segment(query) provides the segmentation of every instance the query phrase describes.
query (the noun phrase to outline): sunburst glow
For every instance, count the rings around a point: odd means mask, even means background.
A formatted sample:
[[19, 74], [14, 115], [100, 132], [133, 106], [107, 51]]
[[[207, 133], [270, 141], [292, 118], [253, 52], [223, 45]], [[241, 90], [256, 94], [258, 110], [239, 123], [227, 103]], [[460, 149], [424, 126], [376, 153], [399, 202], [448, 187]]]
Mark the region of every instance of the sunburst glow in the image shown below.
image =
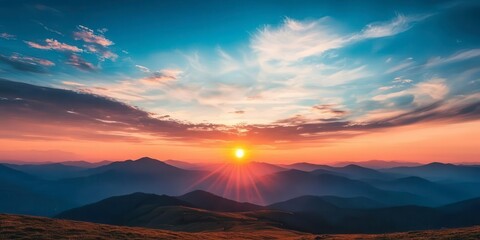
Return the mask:
[[245, 150], [241, 148], [237, 148], [236, 150], [235, 148], [235, 156], [237, 159], [241, 159], [244, 158], [245, 154]]

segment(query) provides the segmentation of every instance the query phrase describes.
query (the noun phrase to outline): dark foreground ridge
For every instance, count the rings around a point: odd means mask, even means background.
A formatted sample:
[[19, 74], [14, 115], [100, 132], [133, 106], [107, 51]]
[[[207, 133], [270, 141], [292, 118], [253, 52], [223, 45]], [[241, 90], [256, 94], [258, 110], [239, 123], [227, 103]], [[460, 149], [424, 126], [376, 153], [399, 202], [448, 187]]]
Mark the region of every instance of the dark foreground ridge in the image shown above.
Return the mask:
[[375, 235], [373, 234], [330, 234], [314, 235], [280, 229], [266, 229], [255, 231], [243, 231], [239, 228], [238, 231], [216, 231], [193, 233], [141, 228], [137, 227], [125, 227], [55, 219], [18, 215], [14, 215], [0, 214], [0, 239], [83, 239], [87, 240], [94, 239], [128, 239], [132, 240], [149, 239], [203, 239], [207, 240], [212, 239], [302, 239], [306, 240], [313, 239], [330, 239], [334, 240], [365, 239], [416, 239], [420, 240], [427, 239], [437, 239], [441, 240], [454, 239], [480, 239], [480, 226], [461, 228], [424, 231], [407, 232]]

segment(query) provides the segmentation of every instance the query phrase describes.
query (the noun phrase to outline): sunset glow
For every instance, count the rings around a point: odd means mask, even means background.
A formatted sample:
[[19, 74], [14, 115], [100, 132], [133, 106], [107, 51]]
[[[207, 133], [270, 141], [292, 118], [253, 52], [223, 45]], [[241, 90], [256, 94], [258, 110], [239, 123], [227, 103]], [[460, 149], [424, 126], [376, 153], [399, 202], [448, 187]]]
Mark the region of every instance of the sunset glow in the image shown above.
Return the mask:
[[[356, 2], [337, 8], [325, 1], [298, 3], [282, 0], [255, 5], [224, 2], [200, 5], [196, 12], [186, 3], [153, 2], [148, 4], [137, 4], [133, 1], [110, 8], [111, 0], [100, 4], [65, 4], [61, 1], [51, 1], [50, 5], [10, 3], [0, 10], [0, 97], [0, 153], [6, 159], [25, 162], [80, 160], [90, 161], [119, 160], [148, 155], [160, 159], [186, 159], [192, 162], [261, 161], [274, 163], [300, 161], [323, 163], [377, 159], [428, 162], [478, 162], [480, 143], [476, 139], [479, 131], [480, 73], [477, 66], [480, 59], [480, 35], [469, 4], [406, 4], [388, 3], [388, 7], [371, 2], [365, 3]], [[99, 13], [88, 17], [83, 12]], [[451, 28], [437, 28], [448, 23]]]

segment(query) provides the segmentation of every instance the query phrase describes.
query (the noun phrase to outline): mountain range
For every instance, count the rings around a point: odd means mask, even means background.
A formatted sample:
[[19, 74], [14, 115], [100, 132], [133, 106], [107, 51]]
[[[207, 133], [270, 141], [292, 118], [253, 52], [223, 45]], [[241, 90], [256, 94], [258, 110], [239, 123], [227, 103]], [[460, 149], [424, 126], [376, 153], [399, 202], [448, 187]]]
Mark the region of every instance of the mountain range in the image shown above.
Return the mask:
[[233, 164], [191, 164], [177, 160], [161, 161], [146, 157], [140, 159], [106, 163], [99, 165], [69, 165], [62, 163], [30, 164], [0, 164], [0, 212], [48, 216], [119, 225], [151, 227], [174, 230], [193, 231], [259, 227], [259, 221], [262, 228], [283, 228], [314, 233], [371, 233], [465, 226], [480, 224], [477, 219], [480, 193], [480, 167], [474, 166], [434, 163], [422, 165], [386, 168], [371, 168], [353, 164], [334, 166], [303, 163], [284, 165], [256, 162], [241, 165]]
[[66, 211], [56, 216], [57, 218], [98, 223], [126, 226], [137, 226], [170, 230], [197, 232], [202, 231], [225, 231], [237, 228], [247, 229], [270, 228], [280, 227], [288, 229], [313, 233], [377, 233], [472, 226], [480, 223], [480, 197], [435, 208], [416, 206], [383, 207], [374, 201], [364, 198], [350, 198], [306, 196], [301, 197], [263, 207], [246, 203], [240, 203], [220, 197], [204, 191], [195, 191], [178, 197], [163, 195], [136, 193], [108, 198], [99, 202]]

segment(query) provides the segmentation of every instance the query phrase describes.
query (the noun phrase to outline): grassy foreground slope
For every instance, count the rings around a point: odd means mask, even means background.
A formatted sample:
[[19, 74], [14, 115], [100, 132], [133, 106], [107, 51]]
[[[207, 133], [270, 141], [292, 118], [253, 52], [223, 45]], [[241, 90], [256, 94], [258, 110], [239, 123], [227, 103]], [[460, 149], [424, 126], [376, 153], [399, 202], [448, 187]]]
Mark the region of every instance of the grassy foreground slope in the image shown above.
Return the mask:
[[274, 228], [251, 231], [243, 231], [239, 229], [227, 232], [208, 232], [192, 233], [132, 227], [124, 227], [66, 220], [62, 220], [39, 217], [16, 215], [0, 214], [0, 239], [187, 239], [200, 239], [204, 240], [213, 239], [319, 239], [334, 239], [338, 240], [345, 239], [433, 239], [480, 239], [480, 226], [464, 228], [448, 229], [425, 231], [418, 231], [398, 233], [365, 235], [363, 234], [340, 234], [314, 235]]

